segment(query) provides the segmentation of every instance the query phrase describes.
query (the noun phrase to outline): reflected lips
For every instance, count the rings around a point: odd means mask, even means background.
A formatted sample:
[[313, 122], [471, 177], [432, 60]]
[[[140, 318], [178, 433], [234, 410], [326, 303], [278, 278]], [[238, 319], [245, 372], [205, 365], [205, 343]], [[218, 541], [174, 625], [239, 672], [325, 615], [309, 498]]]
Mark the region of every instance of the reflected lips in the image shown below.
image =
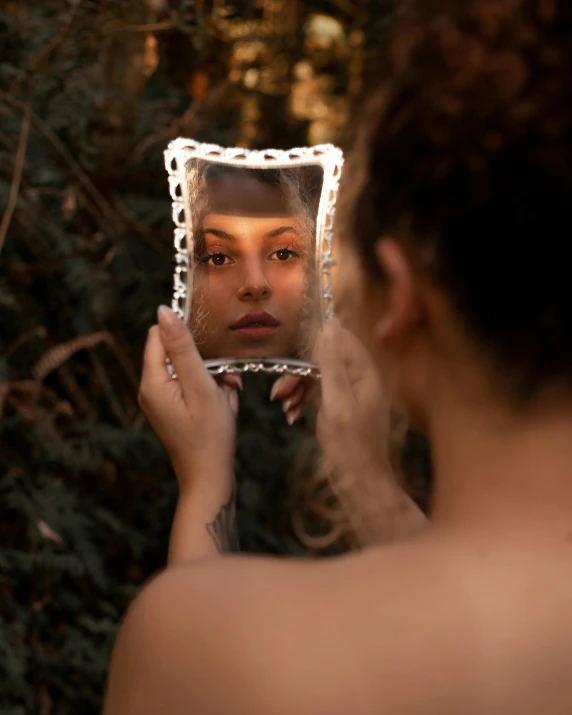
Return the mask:
[[255, 312], [247, 314], [230, 326], [230, 330], [242, 336], [249, 338], [260, 338], [265, 337], [273, 333], [279, 327], [279, 323], [271, 314], [264, 312]]

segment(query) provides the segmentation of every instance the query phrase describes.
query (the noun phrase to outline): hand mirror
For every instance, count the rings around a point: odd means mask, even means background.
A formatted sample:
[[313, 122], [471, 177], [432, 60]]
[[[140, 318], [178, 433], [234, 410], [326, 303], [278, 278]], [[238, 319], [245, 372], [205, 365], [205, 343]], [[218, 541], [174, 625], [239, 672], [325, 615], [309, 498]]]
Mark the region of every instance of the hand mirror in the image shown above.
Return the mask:
[[171, 142], [165, 152], [174, 224], [175, 263], [172, 307], [189, 325], [208, 370], [213, 374], [245, 372], [289, 373], [300, 376], [319, 375], [311, 360], [314, 340], [323, 322], [333, 315], [332, 279], [333, 219], [343, 159], [341, 150], [331, 145], [306, 147], [284, 151], [274, 149], [251, 151], [240, 148], [227, 148], [180, 138]]

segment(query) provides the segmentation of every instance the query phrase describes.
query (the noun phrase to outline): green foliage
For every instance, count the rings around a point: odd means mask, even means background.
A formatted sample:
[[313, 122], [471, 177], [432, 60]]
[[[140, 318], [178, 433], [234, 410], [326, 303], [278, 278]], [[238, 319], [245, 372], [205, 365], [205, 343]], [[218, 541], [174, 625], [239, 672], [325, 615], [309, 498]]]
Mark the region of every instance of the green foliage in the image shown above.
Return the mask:
[[[308, 143], [308, 136], [337, 141], [355, 88], [349, 75], [361, 77], [363, 58], [373, 48], [387, 12], [386, 2], [285, 2], [283, 18], [270, 17], [267, 3], [243, 2], [217, 16], [208, 3], [109, 0], [99, 3], [52, 0], [34, 3], [8, 0], [0, 11], [0, 207], [0, 498], [2, 502], [0, 573], [0, 713], [82, 715], [99, 712], [106, 667], [119, 620], [140, 584], [164, 564], [177, 487], [165, 454], [138, 411], [137, 394], [142, 348], [158, 304], [169, 301], [171, 287], [172, 227], [162, 152], [169, 140], [181, 134], [228, 145], [287, 146]], [[254, 552], [309, 555], [293, 528], [289, 514], [295, 507], [287, 476], [294, 471], [300, 443], [293, 439], [278, 405], [267, 405], [268, 384], [257, 383], [242, 407], [240, 442], [237, 455], [238, 519], [242, 548]], [[338, 18], [345, 33], [341, 41], [320, 44], [303, 32], [307, 18], [317, 11]], [[236, 53], [245, 20], [261, 21], [272, 26], [246, 60]], [[302, 60], [311, 64], [313, 78], [303, 86], [293, 72]], [[318, 98], [294, 112], [291, 101], [295, 89], [303, 106], [304, 94]], [[254, 82], [245, 80], [249, 67], [258, 71]], [[290, 29], [271, 28], [288, 19]], [[311, 114], [320, 101], [325, 112]]]

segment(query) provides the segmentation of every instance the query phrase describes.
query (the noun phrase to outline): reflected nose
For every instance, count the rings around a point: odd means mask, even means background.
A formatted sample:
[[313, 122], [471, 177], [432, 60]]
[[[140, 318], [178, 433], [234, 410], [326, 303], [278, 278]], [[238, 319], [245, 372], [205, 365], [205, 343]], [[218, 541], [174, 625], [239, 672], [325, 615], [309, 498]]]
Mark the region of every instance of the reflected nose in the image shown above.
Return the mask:
[[238, 298], [243, 301], [252, 301], [252, 302], [269, 299], [272, 294], [272, 289], [261, 266], [257, 264], [248, 266], [244, 281], [238, 290]]

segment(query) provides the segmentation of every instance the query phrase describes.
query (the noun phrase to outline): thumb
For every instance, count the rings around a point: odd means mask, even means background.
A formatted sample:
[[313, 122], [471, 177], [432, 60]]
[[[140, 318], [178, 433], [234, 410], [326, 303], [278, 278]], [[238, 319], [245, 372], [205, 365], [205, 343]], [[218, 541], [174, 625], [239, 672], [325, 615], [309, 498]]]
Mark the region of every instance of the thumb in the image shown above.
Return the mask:
[[340, 350], [344, 357], [344, 360], [347, 366], [350, 383], [359, 382], [367, 378], [373, 373], [377, 374], [376, 366], [372, 357], [367, 349], [354, 333], [346, 329], [340, 328], [339, 342]]
[[334, 317], [327, 322], [317, 340], [314, 358], [320, 369], [322, 389], [322, 404], [326, 407], [342, 403], [346, 405], [352, 398], [352, 387], [349, 379], [344, 355], [340, 348], [340, 343], [342, 335], [342, 328]]
[[179, 316], [167, 306], [160, 306], [158, 310], [158, 321], [161, 339], [166, 352], [170, 359], [180, 384], [184, 396], [188, 397], [206, 388], [209, 384], [214, 382], [206, 369], [192, 337], [191, 333], [187, 326]]
[[279, 399], [284, 399], [290, 396], [298, 388], [302, 381], [300, 377], [284, 373], [274, 383], [271, 389], [270, 396], [270, 400]]
[[149, 331], [145, 347], [143, 359], [143, 368], [141, 380], [141, 389], [145, 393], [149, 390], [159, 389], [164, 390], [166, 386], [173, 382], [166, 368], [166, 360], [167, 356], [157, 326], [152, 326]]

